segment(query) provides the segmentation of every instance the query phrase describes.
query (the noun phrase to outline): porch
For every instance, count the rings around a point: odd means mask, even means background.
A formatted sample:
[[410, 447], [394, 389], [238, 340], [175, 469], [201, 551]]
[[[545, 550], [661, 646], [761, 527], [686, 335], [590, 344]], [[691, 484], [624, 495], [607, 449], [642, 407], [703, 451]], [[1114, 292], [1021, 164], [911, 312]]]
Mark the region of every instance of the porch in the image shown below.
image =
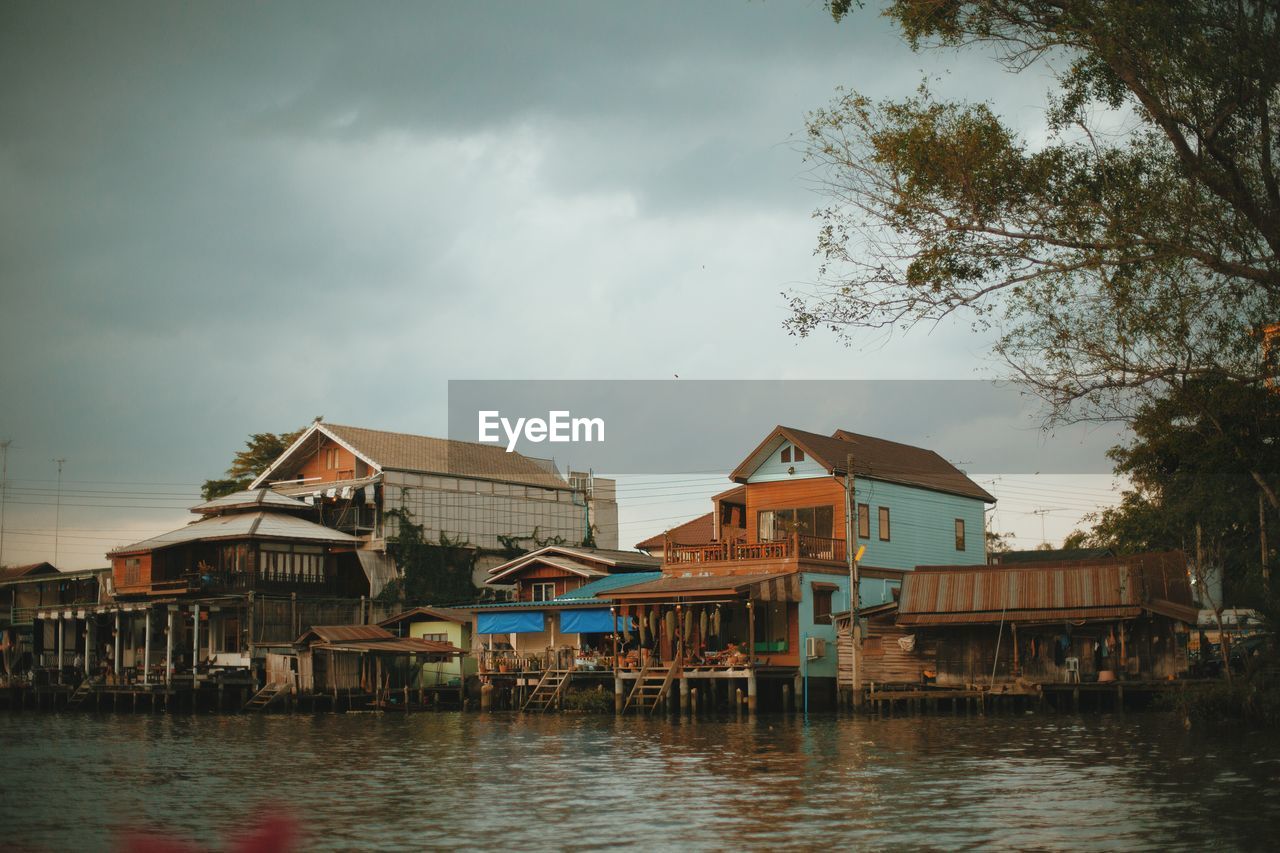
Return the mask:
[[691, 564], [742, 564], [747, 567], [754, 563], [776, 565], [780, 563], [796, 564], [801, 561], [825, 564], [846, 564], [847, 556], [844, 539], [793, 533], [786, 538], [760, 542], [725, 541], [691, 545], [679, 545], [668, 541], [663, 552], [664, 566], [687, 566]]

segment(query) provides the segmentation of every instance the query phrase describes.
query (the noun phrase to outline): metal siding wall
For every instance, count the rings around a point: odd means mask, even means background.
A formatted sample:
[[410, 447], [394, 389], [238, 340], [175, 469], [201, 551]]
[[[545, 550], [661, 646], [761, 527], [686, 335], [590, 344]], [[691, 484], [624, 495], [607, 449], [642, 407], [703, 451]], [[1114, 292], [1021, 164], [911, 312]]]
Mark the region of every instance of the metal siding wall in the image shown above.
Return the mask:
[[[886, 568], [912, 569], [919, 565], [982, 565], [986, 563], [985, 548], [984, 503], [979, 500], [862, 478], [855, 481], [855, 501], [870, 505], [870, 539], [859, 541], [867, 546], [863, 562], [869, 565]], [[889, 507], [891, 541], [879, 540], [879, 507]], [[966, 551], [955, 550], [954, 522], [958, 517], [965, 520]]]

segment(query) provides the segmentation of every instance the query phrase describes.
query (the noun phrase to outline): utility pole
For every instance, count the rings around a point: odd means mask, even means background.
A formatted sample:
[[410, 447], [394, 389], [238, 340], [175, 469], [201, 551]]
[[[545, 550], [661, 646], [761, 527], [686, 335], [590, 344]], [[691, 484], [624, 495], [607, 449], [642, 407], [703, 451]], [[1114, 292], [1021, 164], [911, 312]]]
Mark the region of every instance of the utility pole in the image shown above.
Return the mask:
[[1261, 574], [1265, 592], [1270, 592], [1270, 573], [1268, 563], [1268, 551], [1266, 531], [1266, 521], [1263, 492], [1259, 491], [1258, 500], [1258, 514], [1261, 558]]
[[845, 487], [846, 533], [846, 552], [849, 568], [850, 590], [851, 691], [853, 707], [860, 710], [862, 704], [861, 683], [860, 679], [861, 629], [858, 613], [860, 609], [860, 576], [858, 560], [855, 489], [853, 459], [853, 454], [848, 454], [846, 458]]
[[3, 558], [4, 530], [4, 520], [5, 504], [7, 500], [7, 452], [13, 440], [4, 438], [0, 443], [0, 568], [5, 565]]
[[64, 458], [58, 458], [53, 460], [57, 464], [58, 470], [58, 480], [56, 504], [55, 525], [55, 546], [53, 563], [56, 568], [58, 564], [59, 540], [62, 479], [63, 466], [67, 460]]

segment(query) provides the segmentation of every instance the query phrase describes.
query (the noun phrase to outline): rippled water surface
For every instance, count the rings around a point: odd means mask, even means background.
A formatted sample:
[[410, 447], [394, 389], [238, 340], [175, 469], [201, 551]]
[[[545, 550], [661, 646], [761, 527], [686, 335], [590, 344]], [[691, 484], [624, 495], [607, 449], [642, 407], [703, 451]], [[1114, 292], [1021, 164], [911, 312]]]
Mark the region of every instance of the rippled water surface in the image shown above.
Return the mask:
[[1185, 730], [1178, 720], [1164, 715], [954, 718], [942, 716], [862, 721], [830, 717], [668, 722], [607, 717], [490, 715], [210, 716], [44, 715], [0, 714], [0, 746], [5, 768], [0, 785], [0, 845], [55, 849], [108, 849], [124, 828], [158, 827], [183, 838], [220, 846], [264, 806], [289, 809], [303, 823], [310, 849], [691, 847], [706, 849], [854, 846], [858, 848], [1273, 849], [1280, 841], [1280, 737], [1271, 732]]

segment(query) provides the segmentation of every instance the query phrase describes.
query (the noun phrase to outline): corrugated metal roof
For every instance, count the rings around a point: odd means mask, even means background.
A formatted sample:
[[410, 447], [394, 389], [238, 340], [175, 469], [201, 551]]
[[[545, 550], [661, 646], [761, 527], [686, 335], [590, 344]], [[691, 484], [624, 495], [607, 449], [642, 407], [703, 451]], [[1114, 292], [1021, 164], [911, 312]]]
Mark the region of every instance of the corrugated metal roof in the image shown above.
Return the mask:
[[456, 608], [419, 606], [408, 610], [384, 620], [378, 624], [383, 627], [406, 621], [444, 621], [463, 624], [469, 624], [472, 620], [472, 612]]
[[326, 642], [339, 642], [386, 639], [395, 639], [394, 635], [381, 626], [375, 625], [338, 625], [334, 626], [312, 626], [298, 639], [297, 644], [303, 644], [312, 639], [316, 639]]
[[356, 551], [357, 559], [370, 585], [370, 597], [377, 597], [389, 583], [399, 577], [399, 572], [392, 557], [385, 553], [362, 548]]
[[1172, 606], [1191, 607], [1191, 593], [1185, 558], [1179, 551], [1098, 560], [1032, 565], [922, 567], [904, 577], [900, 599], [899, 618], [905, 624], [923, 624], [908, 621], [918, 615], [954, 615], [961, 618], [941, 621], [986, 621], [982, 614], [1018, 613], [1021, 620], [1036, 612], [1044, 618], [1086, 618], [1082, 614], [1102, 608], [1151, 608], [1151, 602], [1158, 599]]
[[113, 549], [107, 556], [126, 553], [155, 550], [175, 545], [198, 541], [237, 538], [272, 538], [331, 543], [357, 543], [361, 541], [355, 537], [301, 518], [276, 512], [263, 511], [205, 517], [182, 528], [145, 540]]
[[618, 592], [637, 585], [660, 579], [662, 572], [634, 572], [609, 575], [591, 582], [554, 599], [553, 602], [574, 602], [586, 600], [597, 600], [604, 593]]
[[1108, 607], [971, 612], [959, 613], [898, 614], [896, 624], [907, 626], [1011, 623], [1077, 621], [1096, 619], [1123, 619], [1136, 617], [1141, 614], [1142, 608], [1137, 606], [1127, 607]]
[[52, 564], [46, 561], [16, 566], [0, 567], [0, 581], [11, 580], [37, 575], [54, 575], [60, 571]]
[[191, 508], [191, 512], [201, 514], [214, 514], [231, 510], [259, 508], [266, 509], [305, 510], [309, 508], [306, 503], [266, 488], [241, 490], [197, 505]]
[[849, 454], [853, 454], [855, 476], [919, 487], [973, 498], [988, 502], [995, 502], [995, 498], [971, 480], [961, 471], [934, 451], [888, 440], [842, 430], [828, 436], [779, 425], [729, 476], [733, 480], [745, 482], [777, 440], [783, 438], [801, 447], [817, 462], [830, 471], [844, 472]]
[[667, 575], [657, 580], [629, 587], [617, 597], [626, 598], [635, 595], [706, 593], [735, 593], [757, 584], [794, 575], [798, 578], [799, 574], [795, 572], [777, 572], [771, 573], [730, 575], [716, 574], [682, 575], [678, 576]]
[[345, 643], [339, 642], [331, 643], [319, 642], [309, 645], [314, 650], [357, 652], [378, 652], [398, 654], [431, 654], [455, 656], [465, 654], [462, 650], [449, 644], [413, 638], [397, 638], [390, 640], [383, 640], [355, 643]]

